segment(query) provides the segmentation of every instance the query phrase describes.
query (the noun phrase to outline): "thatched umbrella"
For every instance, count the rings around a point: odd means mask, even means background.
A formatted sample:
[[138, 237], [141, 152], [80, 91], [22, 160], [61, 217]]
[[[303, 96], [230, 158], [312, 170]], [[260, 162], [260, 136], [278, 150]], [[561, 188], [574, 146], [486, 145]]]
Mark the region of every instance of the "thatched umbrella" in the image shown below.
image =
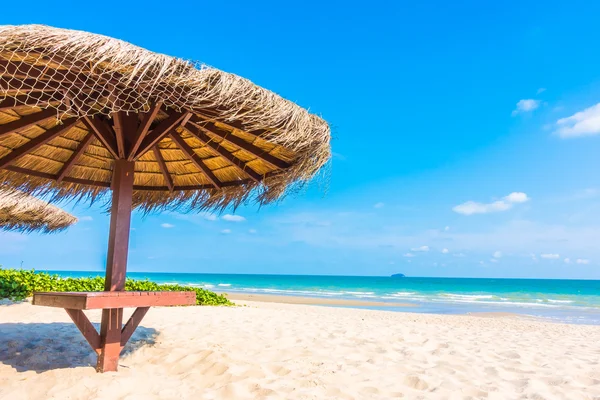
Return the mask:
[[[311, 179], [330, 158], [330, 128], [323, 119], [241, 77], [212, 68], [152, 52], [118, 40], [90, 33], [39, 26], [1, 26], [0, 31], [0, 183], [30, 193], [51, 193], [57, 198], [96, 198], [112, 189], [111, 217], [106, 278], [106, 291], [124, 291], [131, 208], [144, 210], [184, 208], [194, 210], [221, 209], [253, 199], [262, 204], [278, 199], [292, 187], [296, 187]], [[122, 313], [103, 310], [102, 341], [121, 323]], [[106, 362], [107, 352], [104, 345], [100, 351], [99, 370], [116, 369], [116, 360]]]
[[6, 189], [0, 189], [0, 229], [28, 232], [39, 231], [46, 233], [56, 232], [63, 230], [77, 222], [77, 218], [63, 210], [31, 195], [16, 190]]

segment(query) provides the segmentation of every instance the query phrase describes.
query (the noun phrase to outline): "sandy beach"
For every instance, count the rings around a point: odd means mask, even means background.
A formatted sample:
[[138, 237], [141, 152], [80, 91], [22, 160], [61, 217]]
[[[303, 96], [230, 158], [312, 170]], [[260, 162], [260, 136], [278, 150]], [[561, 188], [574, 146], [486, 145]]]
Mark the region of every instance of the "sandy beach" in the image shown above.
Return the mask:
[[[545, 323], [510, 317], [483, 318], [474, 316], [430, 315], [304, 305], [246, 301], [244, 307], [152, 308], [126, 349], [118, 373], [97, 374], [93, 369], [94, 355], [63, 309], [35, 307], [27, 303], [0, 306], [0, 399], [6, 399], [379, 399], [591, 399], [600, 398], [600, 327]], [[87, 312], [93, 322], [99, 322], [99, 312]]]

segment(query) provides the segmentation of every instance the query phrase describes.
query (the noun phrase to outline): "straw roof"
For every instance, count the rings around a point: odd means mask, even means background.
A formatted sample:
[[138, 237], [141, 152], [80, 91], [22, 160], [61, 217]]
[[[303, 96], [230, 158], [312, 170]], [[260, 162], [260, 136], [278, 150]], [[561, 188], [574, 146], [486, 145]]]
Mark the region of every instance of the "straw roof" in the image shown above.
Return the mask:
[[77, 218], [61, 209], [54, 206], [44, 201], [22, 192], [4, 188], [0, 190], [0, 228], [7, 230], [14, 230], [24, 232], [41, 231], [47, 233], [63, 230], [77, 222]]
[[0, 26], [0, 183], [31, 193], [52, 193], [58, 198], [96, 198], [110, 188], [114, 159], [135, 160], [134, 187], [134, 206], [145, 210], [187, 207], [194, 209], [221, 208], [253, 199], [262, 204], [278, 199], [292, 188], [298, 188], [311, 179], [330, 158], [330, 128], [324, 120], [293, 103], [238, 76], [199, 64], [152, 52], [119, 40], [90, 33], [33, 25], [29, 26]]

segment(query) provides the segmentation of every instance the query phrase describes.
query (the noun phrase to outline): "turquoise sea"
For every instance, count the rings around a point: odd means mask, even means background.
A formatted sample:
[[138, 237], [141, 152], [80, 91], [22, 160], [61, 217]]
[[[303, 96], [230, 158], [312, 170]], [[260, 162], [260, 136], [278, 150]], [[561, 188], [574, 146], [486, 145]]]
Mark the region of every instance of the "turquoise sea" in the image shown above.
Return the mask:
[[[398, 278], [386, 277], [274, 275], [212, 274], [184, 273], [150, 273], [130, 272], [127, 277], [138, 279], [146, 278], [161, 283], [173, 283], [207, 288], [215, 291], [298, 296], [306, 296], [408, 303], [411, 307], [386, 307], [384, 309], [407, 312], [453, 314], [463, 314], [471, 312], [509, 312], [523, 314], [561, 322], [592, 324], [600, 324], [600, 280], [489, 279], [465, 278], [426, 278], [412, 277]], [[65, 276], [95, 276], [104, 274], [100, 272], [48, 271]]]

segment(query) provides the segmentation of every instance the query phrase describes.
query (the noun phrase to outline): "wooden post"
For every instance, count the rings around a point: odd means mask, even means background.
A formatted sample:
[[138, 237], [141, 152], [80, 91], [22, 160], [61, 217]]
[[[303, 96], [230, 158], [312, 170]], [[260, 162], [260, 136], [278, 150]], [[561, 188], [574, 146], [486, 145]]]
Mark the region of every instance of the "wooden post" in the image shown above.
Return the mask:
[[[125, 286], [132, 204], [134, 173], [134, 162], [121, 159], [115, 160], [113, 172], [111, 216], [105, 284], [105, 291], [123, 291]], [[101, 349], [96, 370], [100, 372], [117, 371], [119, 356], [121, 349], [121, 336], [123, 313], [123, 308], [103, 309], [100, 333]]]

